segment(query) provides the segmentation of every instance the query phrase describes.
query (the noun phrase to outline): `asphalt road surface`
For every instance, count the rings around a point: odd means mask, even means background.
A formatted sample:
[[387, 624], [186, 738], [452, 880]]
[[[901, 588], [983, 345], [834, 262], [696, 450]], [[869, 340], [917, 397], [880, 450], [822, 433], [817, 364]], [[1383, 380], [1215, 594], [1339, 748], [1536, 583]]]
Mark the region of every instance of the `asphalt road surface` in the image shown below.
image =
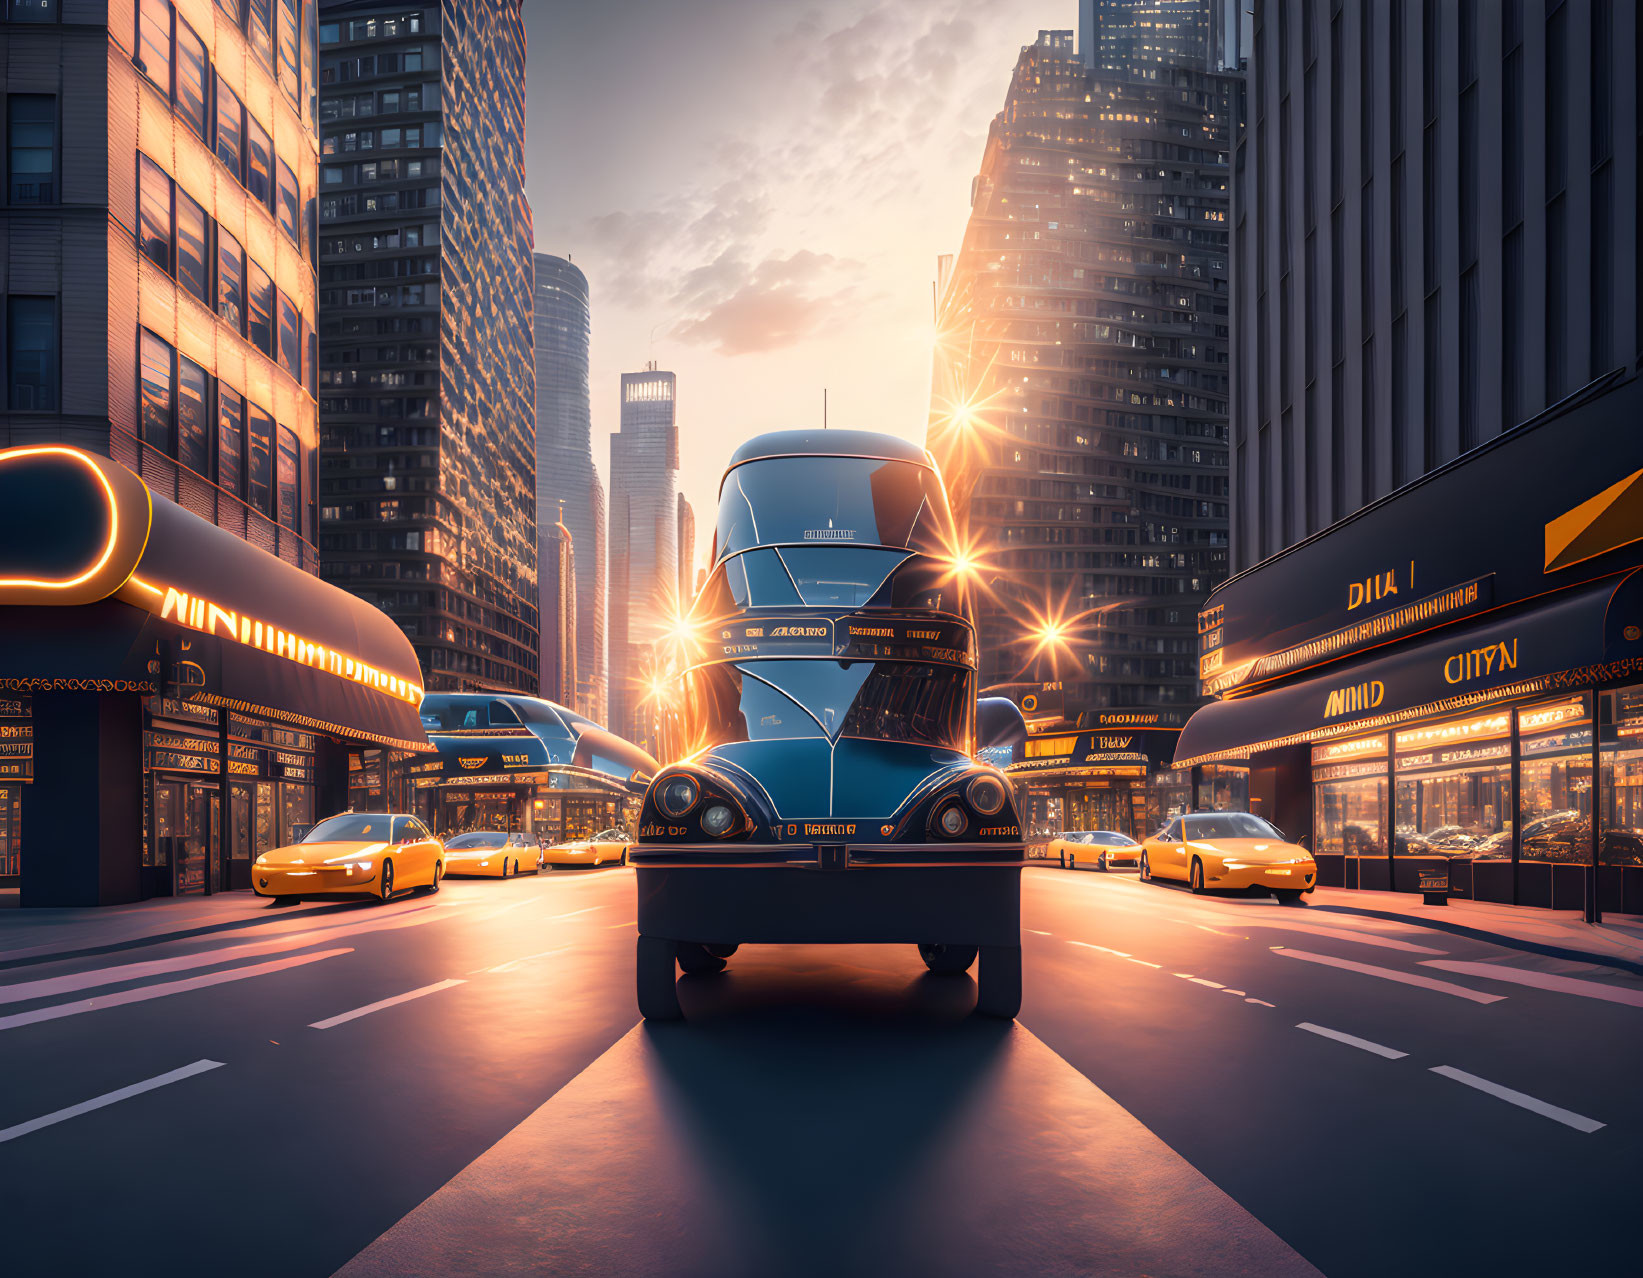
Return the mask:
[[1025, 1005], [1015, 1026], [970, 1017], [971, 981], [926, 974], [910, 948], [745, 948], [721, 976], [684, 978], [687, 1024], [643, 1027], [633, 1007], [633, 878], [622, 868], [448, 884], [439, 894], [297, 918], [95, 956], [0, 969], [0, 1185], [7, 1275], [547, 1273], [762, 1274], [1536, 1274], [1636, 1270], [1635, 1206], [1643, 1173], [1643, 981], [1400, 923], [1138, 883], [1133, 876], [1029, 868], [1024, 886]]

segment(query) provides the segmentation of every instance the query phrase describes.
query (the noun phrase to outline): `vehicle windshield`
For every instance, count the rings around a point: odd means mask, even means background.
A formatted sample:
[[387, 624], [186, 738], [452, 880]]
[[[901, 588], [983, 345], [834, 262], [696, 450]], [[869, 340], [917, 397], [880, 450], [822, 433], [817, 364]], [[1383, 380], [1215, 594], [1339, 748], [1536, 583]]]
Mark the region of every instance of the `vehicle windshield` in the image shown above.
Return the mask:
[[468, 848], [487, 849], [499, 848], [505, 846], [508, 838], [507, 834], [502, 832], [469, 832], [452, 837], [445, 842], [445, 847], [449, 850], [456, 850]]
[[347, 813], [331, 817], [316, 824], [301, 841], [307, 843], [354, 841], [376, 841], [385, 842], [389, 840], [390, 817], [385, 814], [363, 814]]
[[1200, 816], [1183, 817], [1183, 836], [1185, 840], [1204, 840], [1254, 838], [1281, 840], [1282, 836], [1275, 828], [1261, 818], [1245, 813], [1220, 813]]
[[698, 667], [689, 674], [691, 724], [697, 738], [714, 745], [731, 741], [806, 738], [833, 740], [846, 736], [965, 749], [968, 735], [970, 707], [974, 704], [973, 671], [958, 667], [909, 662], [771, 659]]
[[1085, 844], [1116, 847], [1136, 845], [1136, 841], [1120, 833], [1108, 831], [1089, 831], [1073, 834], [1070, 838]]
[[716, 549], [717, 559], [753, 547], [787, 544], [886, 546], [950, 553], [950, 519], [945, 495], [934, 471], [912, 462], [853, 457], [802, 456], [769, 458], [740, 465], [727, 475], [720, 497]]

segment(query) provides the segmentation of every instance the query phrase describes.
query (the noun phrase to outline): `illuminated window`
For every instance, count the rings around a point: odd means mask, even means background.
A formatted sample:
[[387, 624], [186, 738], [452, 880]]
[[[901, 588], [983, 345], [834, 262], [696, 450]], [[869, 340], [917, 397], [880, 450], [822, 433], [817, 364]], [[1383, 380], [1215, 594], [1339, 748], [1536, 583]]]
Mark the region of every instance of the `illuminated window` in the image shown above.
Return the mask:
[[180, 188], [175, 190], [175, 202], [177, 278], [179, 283], [203, 303], [210, 305], [210, 277], [209, 270], [207, 220], [203, 208]]
[[145, 329], [141, 331], [141, 397], [140, 428], [142, 441], [168, 455], [172, 455], [173, 371], [173, 351], [170, 345]]
[[56, 313], [57, 302], [55, 297], [10, 296], [7, 300], [7, 343], [8, 405], [14, 411], [52, 412], [58, 409], [59, 363], [59, 344]]
[[138, 56], [135, 65], [169, 97], [171, 90], [172, 7], [166, 0], [141, 0], [138, 21]]
[[7, 18], [13, 22], [55, 22], [58, 18], [58, 0], [7, 0]]
[[209, 412], [209, 380], [204, 370], [192, 361], [180, 356], [177, 361], [176, 410], [177, 442], [177, 460], [183, 465], [203, 476], [209, 475], [211, 439]]
[[230, 233], [219, 227], [217, 233], [217, 309], [219, 316], [233, 326], [236, 332], [243, 335], [245, 319], [245, 261], [242, 247]]
[[8, 97], [8, 172], [9, 196], [11, 204], [49, 204], [57, 201], [55, 177], [56, 115], [56, 97], [47, 95], [13, 94]]
[[300, 89], [298, 59], [298, 20], [296, 0], [279, 0], [278, 67], [280, 85], [292, 102], [296, 104]]
[[288, 297], [282, 292], [277, 294], [278, 310], [278, 358], [281, 365], [294, 379], [301, 380], [301, 365], [300, 338], [297, 309]]
[[178, 20], [176, 24], [175, 53], [175, 86], [174, 97], [179, 115], [203, 141], [207, 136], [207, 57], [204, 44], [185, 22]]
[[242, 497], [244, 421], [244, 402], [241, 396], [226, 385], [219, 385], [217, 412], [217, 482], [224, 490], [237, 497]]
[[248, 110], [245, 117], [246, 149], [245, 185], [252, 195], [266, 206], [271, 206], [272, 196], [272, 149], [269, 134]]
[[300, 532], [300, 496], [299, 492], [300, 446], [295, 434], [289, 427], [279, 426], [278, 434], [278, 523], [294, 532]]
[[247, 325], [246, 335], [253, 345], [271, 358], [275, 356], [275, 289], [269, 276], [254, 260], [247, 257], [248, 286]]
[[145, 155], [139, 155], [139, 250], [157, 265], [168, 272], [172, 269], [171, 246], [172, 216], [172, 185], [170, 177]]
[[253, 54], [259, 58], [264, 65], [272, 66], [273, 60], [272, 15], [272, 0], [249, 0], [247, 35]]
[[221, 77], [216, 78], [215, 149], [217, 155], [239, 181], [243, 181], [242, 153], [244, 132], [241, 103], [233, 91]]
[[246, 413], [247, 503], [264, 515], [272, 515], [273, 483], [273, 420], [270, 414], [254, 404], [248, 403]]
[[281, 227], [295, 244], [301, 245], [300, 218], [300, 198], [296, 175], [282, 159], [278, 164], [279, 195], [277, 211]]

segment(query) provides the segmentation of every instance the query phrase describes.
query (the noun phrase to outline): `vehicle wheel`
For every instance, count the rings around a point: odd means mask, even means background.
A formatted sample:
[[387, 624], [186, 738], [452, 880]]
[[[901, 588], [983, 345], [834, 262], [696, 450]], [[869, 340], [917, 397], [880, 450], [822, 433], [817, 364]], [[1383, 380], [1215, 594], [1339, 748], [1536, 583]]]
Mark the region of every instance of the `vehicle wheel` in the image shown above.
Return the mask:
[[722, 959], [728, 959], [734, 955], [739, 948], [739, 944], [708, 944], [703, 947], [709, 954]]
[[980, 966], [977, 980], [978, 992], [976, 1010], [979, 1014], [1008, 1020], [1014, 1018], [1021, 1008], [1021, 947], [982, 946], [980, 950]]
[[636, 988], [638, 1007], [643, 1019], [655, 1021], [682, 1020], [682, 1011], [678, 1001], [676, 983], [676, 947], [673, 941], [641, 935], [637, 938], [636, 961]]
[[439, 891], [443, 871], [441, 862], [436, 861], [434, 869], [433, 880], [431, 884], [422, 889], [422, 893], [430, 895]]
[[628, 854], [628, 850], [624, 848], [621, 858], [620, 864], [625, 867], [629, 864]]
[[1195, 894], [1202, 894], [1205, 890], [1204, 873], [1201, 859], [1194, 858], [1191, 864], [1190, 875], [1190, 890]]
[[929, 970], [936, 973], [960, 973], [968, 971], [977, 958], [978, 947], [940, 944], [936, 943], [919, 943], [918, 950], [921, 958]]
[[1150, 882], [1152, 877], [1148, 860], [1147, 854], [1143, 851], [1139, 859], [1138, 876], [1140, 880]]
[[1105, 873], [1109, 870], [1106, 853], [1102, 853], [1099, 857], [1097, 863], [1097, 871]]
[[1301, 903], [1303, 889], [1282, 888], [1273, 890], [1276, 897], [1281, 904], [1292, 905]]
[[1077, 866], [1075, 857], [1068, 855], [1066, 864], [1069, 870], [1076, 870]]
[[679, 942], [676, 956], [679, 967], [688, 975], [709, 975], [722, 972], [727, 965], [726, 958], [715, 955], [705, 946], [698, 943], [688, 942]]
[[393, 862], [389, 859], [384, 859], [382, 866], [379, 888], [379, 896], [381, 901], [386, 902], [390, 900], [393, 892], [394, 878]]

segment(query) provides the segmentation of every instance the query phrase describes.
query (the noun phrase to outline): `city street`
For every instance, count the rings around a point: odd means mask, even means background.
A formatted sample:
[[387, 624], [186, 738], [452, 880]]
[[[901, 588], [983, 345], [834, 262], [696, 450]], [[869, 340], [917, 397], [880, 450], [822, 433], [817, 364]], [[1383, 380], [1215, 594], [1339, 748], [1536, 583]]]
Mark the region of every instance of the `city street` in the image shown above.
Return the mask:
[[1411, 925], [1254, 899], [1199, 897], [1125, 876], [1031, 867], [1024, 880], [1025, 1007], [1014, 1026], [969, 1017], [970, 979], [926, 975], [912, 951], [884, 948], [742, 949], [724, 975], [683, 980], [686, 1025], [641, 1026], [632, 1003], [634, 879], [630, 870], [559, 871], [510, 881], [450, 881], [439, 894], [294, 916], [269, 906], [257, 925], [45, 962], [0, 914], [0, 1190], [12, 1224], [7, 1273], [249, 1274], [758, 1273], [1538, 1273], [1627, 1269], [1643, 1115], [1643, 980]]

